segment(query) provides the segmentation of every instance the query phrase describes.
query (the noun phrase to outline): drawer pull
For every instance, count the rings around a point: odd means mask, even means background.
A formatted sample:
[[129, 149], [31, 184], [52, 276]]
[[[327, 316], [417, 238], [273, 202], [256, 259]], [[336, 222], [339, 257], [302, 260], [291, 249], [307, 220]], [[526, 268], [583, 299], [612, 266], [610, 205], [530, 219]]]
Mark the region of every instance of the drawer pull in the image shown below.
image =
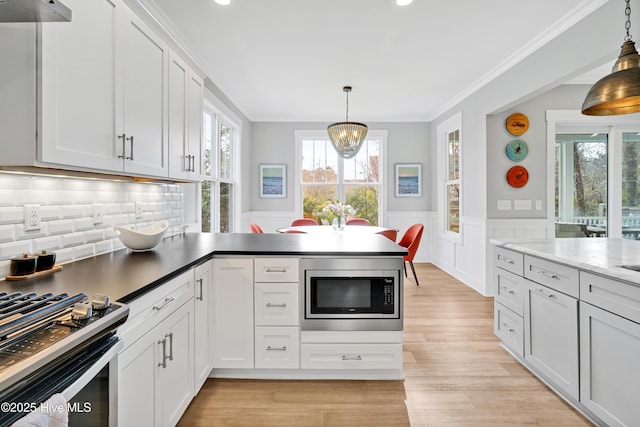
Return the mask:
[[269, 351], [287, 351], [286, 345], [279, 348], [275, 348], [270, 346], [267, 346], [266, 350]]
[[549, 294], [545, 293], [542, 289], [535, 289], [535, 292], [540, 294], [548, 298], [551, 298], [556, 299], [556, 296], [553, 294]]
[[513, 328], [509, 327], [509, 325], [503, 322], [502, 323], [502, 324], [508, 332], [515, 332], [515, 330]]
[[553, 273], [551, 273], [541, 269], [533, 269], [531, 270], [546, 277], [548, 277], [552, 279], [559, 279], [559, 276]]
[[510, 294], [515, 294], [515, 292], [514, 291], [510, 289], [505, 286], [502, 286], [503, 291], [504, 290]]
[[166, 306], [173, 301], [174, 301], [174, 298], [172, 297], [168, 298], [165, 298], [164, 302], [158, 306], [153, 306], [153, 310], [155, 310], [159, 311], [163, 309]]
[[266, 306], [267, 308], [276, 307], [286, 308], [287, 307], [286, 303], [279, 304], [275, 304], [267, 303]]
[[265, 269], [265, 272], [270, 273], [286, 273], [287, 271], [288, 270], [284, 267], [282, 267], [276, 268], [269, 267]]
[[503, 260], [505, 262], [509, 264], [516, 264], [516, 262], [510, 258], [506, 257], [502, 255], [499, 255], [498, 258], [499, 260]]
[[342, 360], [345, 361], [361, 361], [362, 359], [361, 355], [352, 356], [342, 355]]

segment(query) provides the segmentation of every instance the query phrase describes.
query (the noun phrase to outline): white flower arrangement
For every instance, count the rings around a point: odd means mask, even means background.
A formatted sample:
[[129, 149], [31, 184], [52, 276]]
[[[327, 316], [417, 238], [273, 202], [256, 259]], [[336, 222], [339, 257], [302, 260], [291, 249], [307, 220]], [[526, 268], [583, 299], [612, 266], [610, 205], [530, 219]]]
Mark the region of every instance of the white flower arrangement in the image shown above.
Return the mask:
[[339, 201], [335, 201], [337, 202], [327, 204], [322, 210], [322, 213], [326, 215], [329, 214], [339, 217], [342, 217], [355, 215], [356, 211], [351, 205], [347, 204], [340, 203]]

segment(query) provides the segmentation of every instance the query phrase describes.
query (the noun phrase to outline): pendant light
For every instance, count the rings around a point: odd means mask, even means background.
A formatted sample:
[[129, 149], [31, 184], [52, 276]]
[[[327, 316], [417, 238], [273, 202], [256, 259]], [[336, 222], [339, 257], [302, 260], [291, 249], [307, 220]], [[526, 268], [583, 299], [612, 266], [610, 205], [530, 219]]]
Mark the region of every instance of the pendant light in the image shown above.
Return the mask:
[[349, 122], [348, 113], [348, 94], [353, 89], [349, 86], [344, 86], [343, 90], [346, 94], [346, 121], [331, 124], [327, 129], [331, 142], [338, 154], [342, 157], [347, 159], [353, 157], [357, 154], [361, 147], [368, 130], [367, 125], [355, 122]]
[[589, 91], [582, 106], [582, 113], [586, 115], [603, 116], [616, 115], [640, 112], [640, 57], [631, 38], [630, 31], [630, 0], [626, 0], [626, 6], [625, 10], [626, 20], [625, 24], [626, 34], [619, 56], [612, 69], [612, 73], [597, 81]]

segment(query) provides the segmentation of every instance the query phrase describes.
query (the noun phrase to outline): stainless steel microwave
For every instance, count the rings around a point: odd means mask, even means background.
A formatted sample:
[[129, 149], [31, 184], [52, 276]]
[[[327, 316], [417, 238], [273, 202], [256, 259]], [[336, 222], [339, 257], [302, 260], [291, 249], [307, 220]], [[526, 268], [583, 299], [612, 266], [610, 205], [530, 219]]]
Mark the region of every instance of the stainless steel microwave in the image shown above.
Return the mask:
[[354, 259], [308, 259], [303, 261], [304, 287], [304, 297], [301, 330], [402, 330], [402, 289], [401, 260], [382, 258], [356, 258]]

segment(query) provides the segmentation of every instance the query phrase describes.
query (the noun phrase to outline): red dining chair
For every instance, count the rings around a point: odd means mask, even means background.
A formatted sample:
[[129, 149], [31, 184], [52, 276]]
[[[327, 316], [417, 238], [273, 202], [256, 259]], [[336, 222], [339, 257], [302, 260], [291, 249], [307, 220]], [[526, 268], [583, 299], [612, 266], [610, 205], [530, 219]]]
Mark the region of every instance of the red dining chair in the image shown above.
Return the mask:
[[380, 231], [376, 233], [382, 235], [395, 242], [397, 238], [397, 230], [393, 229], [389, 229], [381, 231]]
[[370, 223], [367, 219], [363, 218], [353, 218], [346, 221], [346, 225], [365, 225], [369, 226], [371, 224]]
[[254, 223], [250, 223], [251, 232], [254, 233], [258, 234], [262, 234], [264, 233], [260, 226], [259, 225]]
[[291, 224], [291, 226], [304, 226], [315, 225], [319, 225], [317, 221], [315, 219], [311, 218], [301, 218], [294, 220]]
[[308, 234], [304, 231], [292, 229], [288, 229], [284, 231], [287, 234]]
[[421, 238], [424, 228], [423, 224], [415, 224], [409, 227], [398, 243], [398, 245], [405, 247], [409, 251], [408, 255], [404, 256], [405, 266], [405, 277], [407, 277], [406, 262], [407, 260], [411, 267], [417, 286], [419, 284], [413, 263], [413, 260], [417, 251]]

